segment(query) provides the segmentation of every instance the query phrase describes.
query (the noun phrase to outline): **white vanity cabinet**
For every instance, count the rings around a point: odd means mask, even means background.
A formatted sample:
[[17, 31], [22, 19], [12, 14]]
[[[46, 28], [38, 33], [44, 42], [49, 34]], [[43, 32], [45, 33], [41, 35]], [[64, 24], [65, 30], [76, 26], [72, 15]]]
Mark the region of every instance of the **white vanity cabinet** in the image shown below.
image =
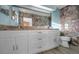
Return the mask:
[[54, 48], [58, 46], [57, 40], [57, 36], [59, 36], [59, 31], [54, 30], [56, 31], [50, 30], [45, 30], [40, 32], [43, 32], [41, 33], [42, 43], [42, 51], [48, 50]]
[[58, 46], [58, 44], [56, 40], [57, 40], [57, 36], [60, 36], [58, 35], [59, 31], [56, 31], [54, 32], [50, 30], [36, 30], [34, 31], [29, 31], [29, 53], [37, 53], [47, 50], [54, 48]]
[[14, 36], [15, 40], [15, 45], [16, 51], [15, 49], [14, 53], [19, 54], [23, 54], [28, 53], [28, 45], [27, 47], [28, 43], [27, 40], [28, 42], [28, 34], [27, 33], [29, 32], [25, 31], [20, 31], [22, 32], [17, 32], [15, 38]]
[[0, 31], [0, 54], [3, 54], [1, 53], [6, 54], [28, 54], [37, 53], [47, 50], [54, 48], [58, 46], [57, 40], [57, 36], [58, 37], [60, 32], [57, 30], [24, 30], [20, 31]]
[[[27, 41], [28, 37], [27, 31], [20, 31], [22, 32], [18, 31], [1, 31], [0, 34], [0, 54], [4, 53], [5, 55], [5, 53], [10, 54], [23, 54], [28, 53], [27, 49], [28, 51], [27, 46], [28, 41], [27, 43], [28, 39]], [[1, 33], [2, 33], [2, 34], [1, 35]]]

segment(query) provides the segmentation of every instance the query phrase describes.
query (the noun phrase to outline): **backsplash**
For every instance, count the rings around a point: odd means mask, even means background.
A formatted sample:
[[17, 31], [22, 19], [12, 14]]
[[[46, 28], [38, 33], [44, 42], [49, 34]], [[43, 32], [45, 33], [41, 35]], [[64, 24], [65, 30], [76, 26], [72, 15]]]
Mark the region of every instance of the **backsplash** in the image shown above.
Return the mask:
[[23, 17], [32, 18], [32, 25], [35, 26], [48, 26], [49, 24], [49, 17], [45, 16], [41, 16], [32, 14], [25, 13], [21, 13], [20, 17], [21, 15], [21, 19]]
[[33, 26], [48, 26], [49, 24], [49, 22], [48, 17], [44, 16], [38, 16], [34, 15], [32, 19], [33, 19]]

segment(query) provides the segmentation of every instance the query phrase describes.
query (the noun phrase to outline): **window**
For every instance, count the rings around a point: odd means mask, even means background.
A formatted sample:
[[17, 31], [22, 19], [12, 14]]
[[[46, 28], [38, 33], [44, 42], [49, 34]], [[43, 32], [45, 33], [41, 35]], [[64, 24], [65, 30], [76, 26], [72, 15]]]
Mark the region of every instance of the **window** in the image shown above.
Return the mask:
[[65, 29], [68, 30], [68, 24], [66, 22], [65, 27]]
[[23, 17], [23, 23], [22, 21], [23, 26], [32, 26], [32, 18]]

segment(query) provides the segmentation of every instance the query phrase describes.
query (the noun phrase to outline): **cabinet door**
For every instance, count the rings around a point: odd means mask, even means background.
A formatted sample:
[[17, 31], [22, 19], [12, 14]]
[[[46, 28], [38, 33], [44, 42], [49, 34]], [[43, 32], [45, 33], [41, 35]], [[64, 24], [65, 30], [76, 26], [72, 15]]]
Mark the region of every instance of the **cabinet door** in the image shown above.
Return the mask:
[[49, 43], [49, 47], [52, 48], [53, 48], [57, 47], [58, 43], [57, 45], [57, 39], [58, 33], [55, 31], [51, 31], [47, 34], [49, 34], [48, 37]]
[[26, 32], [20, 32], [19, 35], [16, 35], [15, 39], [16, 51], [15, 53], [20, 54], [18, 53], [23, 54], [28, 53], [28, 45], [27, 47], [28, 41], [27, 43], [28, 37]]
[[45, 31], [45, 35], [43, 31], [42, 37], [43, 35], [43, 39], [42, 42], [43, 40], [43, 45], [41, 46], [43, 46], [42, 50], [45, 51], [43, 50], [47, 50], [57, 47], [57, 44], [56, 39], [58, 35], [57, 35], [56, 31], [47, 31], [46, 33]]
[[26, 42], [28, 42], [24, 39], [16, 39], [15, 47], [16, 49], [15, 53], [18, 54], [24, 54], [28, 52], [27, 50], [27, 46]]
[[13, 33], [15, 32], [11, 31], [0, 31], [0, 53], [8, 53], [13, 54], [15, 51], [15, 43], [14, 34]]
[[9, 54], [11, 52], [10, 47], [11, 49], [11, 44], [10, 39], [0, 39], [0, 54]]

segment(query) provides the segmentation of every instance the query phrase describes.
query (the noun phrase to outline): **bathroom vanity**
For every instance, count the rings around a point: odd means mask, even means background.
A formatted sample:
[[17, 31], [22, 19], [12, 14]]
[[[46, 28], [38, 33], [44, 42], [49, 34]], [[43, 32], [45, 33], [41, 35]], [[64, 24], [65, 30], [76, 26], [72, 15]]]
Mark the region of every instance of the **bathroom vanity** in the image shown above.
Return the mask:
[[58, 39], [60, 34], [59, 30], [15, 30], [17, 31], [13, 30], [8, 30], [10, 31], [7, 30], [5, 31], [0, 31], [0, 54], [3, 54], [1, 53], [6, 54], [29, 54], [43, 52], [43, 51], [51, 49], [59, 46], [57, 40]]

